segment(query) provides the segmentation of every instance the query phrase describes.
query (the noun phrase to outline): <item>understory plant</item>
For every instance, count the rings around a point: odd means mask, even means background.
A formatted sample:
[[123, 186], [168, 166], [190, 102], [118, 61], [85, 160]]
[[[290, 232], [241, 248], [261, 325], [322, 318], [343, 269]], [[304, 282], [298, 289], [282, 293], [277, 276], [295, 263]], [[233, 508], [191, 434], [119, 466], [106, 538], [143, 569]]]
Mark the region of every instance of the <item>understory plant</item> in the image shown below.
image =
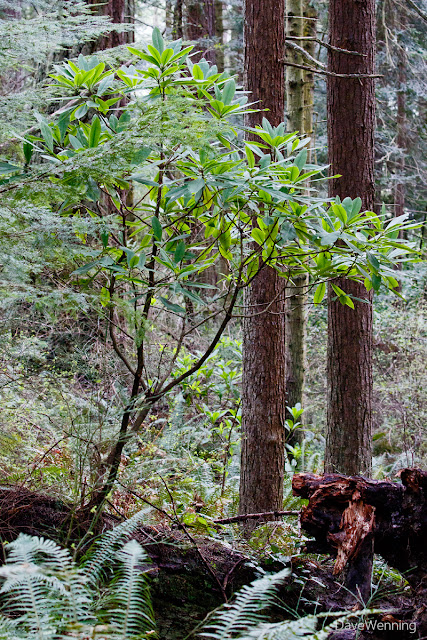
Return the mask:
[[2, 610], [0, 617], [0, 639], [5, 640], [59, 640], [67, 638], [109, 640], [142, 640], [156, 635], [148, 583], [144, 569], [148, 559], [140, 544], [136, 540], [125, 541], [141, 522], [147, 511], [142, 511], [100, 538], [82, 562], [77, 565], [68, 550], [64, 549], [51, 540], [23, 534], [6, 546], [6, 562], [0, 569], [0, 598]]
[[[206, 364], [234, 316], [241, 316], [242, 292], [268, 266], [283, 276], [283, 286], [303, 273], [309, 276], [315, 304], [321, 304], [329, 280], [340, 303], [353, 307], [353, 300], [333, 282], [338, 276], [361, 281], [369, 288], [397, 289], [395, 263], [410, 255], [414, 247], [399, 237], [399, 230], [415, 226], [401, 218], [389, 220], [370, 211], [362, 211], [360, 198], [325, 202], [305, 186], [325, 169], [307, 163], [308, 140], [286, 132], [285, 123], [273, 128], [267, 119], [250, 132], [252, 141], [242, 141], [242, 116], [253, 108], [232, 79], [203, 60], [195, 64], [191, 60], [192, 47], [184, 47], [180, 40], [166, 44], [158, 29], [153, 30], [152, 43], [142, 50], [129, 47], [130, 63], [119, 68], [109, 68], [94, 55], [56, 65], [50, 77], [63, 105], [52, 119], [36, 113], [40, 135], [26, 134], [20, 156], [0, 164], [0, 192], [7, 211], [22, 211], [22, 201], [48, 210], [53, 219], [68, 222], [73, 241], [72, 263], [64, 260], [56, 273], [44, 268], [37, 273], [26, 272], [35, 289], [56, 285], [57, 291], [79, 293], [91, 313], [97, 314], [121, 379], [118, 424], [105, 452], [98, 478], [81, 498], [85, 509], [98, 515], [115, 486], [125, 447], [144, 429], [150, 411]], [[217, 322], [201, 350], [176, 376], [176, 365], [208, 322]], [[227, 440], [232, 429], [224, 423], [219, 437], [224, 439], [224, 475], [229, 455]], [[21, 216], [19, 223], [25, 236], [35, 221]], [[215, 284], [209, 283], [208, 270], [215, 270]]]
[[280, 586], [291, 573], [290, 569], [284, 569], [276, 574], [266, 574], [249, 585], [244, 586], [237, 594], [233, 602], [225, 605], [215, 612], [201, 634], [200, 638], [215, 640], [229, 640], [233, 639], [246, 640], [296, 640], [300, 638], [307, 640], [325, 640], [338, 626], [342, 628], [352, 618], [357, 622], [376, 612], [372, 610], [365, 609], [348, 613], [343, 611], [323, 613], [299, 617], [291, 620], [287, 619], [277, 622], [268, 622], [268, 609], [274, 606], [280, 611], [280, 603], [277, 593]]

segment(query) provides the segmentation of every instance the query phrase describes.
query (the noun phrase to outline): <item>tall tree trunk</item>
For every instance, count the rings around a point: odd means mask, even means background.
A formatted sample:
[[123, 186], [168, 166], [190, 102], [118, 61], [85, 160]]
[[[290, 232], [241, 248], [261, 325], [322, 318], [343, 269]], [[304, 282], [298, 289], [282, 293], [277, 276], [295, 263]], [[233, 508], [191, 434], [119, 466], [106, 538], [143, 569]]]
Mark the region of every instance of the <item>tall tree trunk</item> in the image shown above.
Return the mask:
[[[283, 503], [285, 395], [285, 347], [284, 284], [271, 267], [263, 267], [245, 293], [245, 317], [243, 321], [242, 436], [241, 471], [239, 513], [275, 511], [281, 508]], [[259, 107], [269, 109], [266, 115], [274, 127], [284, 120], [285, 84], [283, 63], [285, 39], [285, 0], [246, 0], [245, 14], [245, 89], [251, 92], [250, 100], [260, 101]], [[260, 123], [265, 112], [247, 114], [246, 125], [251, 128]]]
[[212, 64], [217, 64], [220, 71], [224, 71], [223, 36], [223, 13], [222, 0], [187, 0], [185, 7], [184, 33], [186, 40], [197, 41], [200, 53], [192, 56], [193, 62], [197, 61], [203, 57]]
[[405, 184], [403, 179], [405, 172], [405, 158], [407, 146], [406, 97], [407, 72], [406, 74], [407, 56], [405, 46], [402, 36], [407, 26], [405, 8], [399, 6], [401, 14], [397, 16], [399, 24], [399, 34], [397, 40], [398, 48], [397, 57], [398, 55], [397, 69], [398, 73], [397, 78], [397, 119], [396, 123], [397, 127], [396, 143], [399, 153], [395, 167], [395, 176], [396, 180], [394, 197], [395, 203], [395, 216], [399, 216], [404, 214], [405, 200]]
[[165, 35], [167, 39], [171, 39], [173, 31], [173, 15], [174, 13], [172, 4], [172, 0], [166, 0], [165, 7]]
[[[135, 0], [109, 0], [102, 4], [97, 0], [88, 0], [88, 5], [92, 6], [95, 14], [100, 15], [109, 16], [114, 24], [133, 24], [135, 13]], [[112, 31], [104, 36], [102, 36], [90, 43], [85, 44], [82, 49], [83, 55], [89, 55], [95, 52], [134, 42], [134, 30], [127, 31]]]
[[[306, 327], [307, 277], [306, 274], [293, 278], [293, 283], [289, 283], [286, 290], [286, 404], [290, 407], [303, 403], [303, 391], [305, 379], [306, 357]], [[304, 93], [305, 81], [302, 69], [286, 65], [286, 94], [287, 128], [290, 132], [298, 131], [300, 135], [304, 135]], [[290, 38], [302, 38], [304, 34], [303, 7], [303, 0], [286, 0], [286, 36]], [[300, 65], [304, 62], [299, 53], [288, 46], [286, 54], [288, 61]], [[295, 431], [287, 435], [287, 444], [296, 445], [298, 435]], [[301, 40], [297, 40], [297, 44], [301, 46]]]
[[224, 30], [223, 7], [223, 0], [215, 0], [215, 29], [214, 34], [216, 38], [217, 46], [215, 52], [215, 62], [218, 68], [218, 72], [223, 72], [225, 67], [224, 50]]
[[[349, 294], [366, 302], [354, 301], [355, 310], [340, 304], [330, 286], [328, 294], [328, 400], [325, 467], [326, 472], [336, 471], [350, 475], [363, 474], [369, 475], [371, 471], [372, 443], [372, 297], [361, 284], [339, 279], [335, 283]], [[373, 210], [374, 204], [374, 156], [375, 88], [374, 79], [370, 77], [348, 78], [327, 76], [329, 160], [332, 175], [339, 174], [343, 176], [329, 181], [329, 196], [361, 197], [365, 209]], [[337, 47], [359, 52], [361, 56], [346, 54], [329, 49], [329, 70], [338, 74], [373, 74], [375, 62], [375, 0], [330, 0], [329, 20], [330, 44]]]
[[176, 0], [175, 3], [173, 15], [173, 25], [172, 34], [173, 38], [178, 39], [183, 37], [183, 0]]
[[[304, 71], [304, 112], [303, 129], [305, 136], [313, 137], [313, 123], [314, 101], [314, 73], [311, 71]], [[309, 0], [304, 0], [304, 36], [313, 39], [304, 41], [304, 49], [310, 56], [315, 57], [315, 40], [317, 33], [317, 11], [314, 7], [310, 5]], [[312, 162], [312, 152], [313, 140], [309, 147], [307, 162]]]
[[[206, 21], [207, 16], [204, 10], [205, 9], [203, 0], [186, 0], [185, 5], [184, 35], [187, 40], [196, 41], [200, 40], [206, 35], [207, 29]], [[210, 5], [210, 0], [206, 3]]]

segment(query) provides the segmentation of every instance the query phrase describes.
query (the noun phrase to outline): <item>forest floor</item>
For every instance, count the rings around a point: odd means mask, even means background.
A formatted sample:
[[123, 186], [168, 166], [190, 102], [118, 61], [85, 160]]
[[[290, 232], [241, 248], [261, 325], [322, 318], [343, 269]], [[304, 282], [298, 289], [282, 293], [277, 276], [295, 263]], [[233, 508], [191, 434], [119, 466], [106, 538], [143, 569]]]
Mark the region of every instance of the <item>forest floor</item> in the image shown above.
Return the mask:
[[[355, 601], [332, 574], [333, 560], [330, 556], [315, 556], [311, 554], [300, 554], [282, 562], [260, 559], [257, 563], [242, 551], [221, 540], [190, 533], [188, 528], [163, 525], [143, 526], [132, 536], [140, 542], [151, 559], [150, 565], [140, 568], [151, 575], [151, 591], [160, 640], [182, 640], [196, 637], [199, 629], [210, 613], [232, 597], [237, 590], [259, 577], [262, 571], [275, 572], [289, 566], [291, 572], [279, 591], [277, 606], [271, 612], [272, 620], [295, 619], [305, 615], [326, 612], [348, 611], [355, 607]], [[19, 487], [4, 488], [0, 488], [0, 536], [3, 541], [14, 540], [19, 533], [43, 536], [62, 542], [69, 536], [70, 508], [60, 500]], [[368, 606], [382, 612], [376, 616], [378, 621], [411, 621], [419, 607], [409, 587], [400, 577], [385, 568], [379, 579], [377, 589]], [[391, 638], [417, 638], [412, 632], [380, 632], [372, 630], [363, 630], [357, 637], [368, 640], [387, 640]], [[100, 523], [99, 531], [109, 529], [119, 522], [107, 514]], [[343, 640], [356, 637], [344, 629], [331, 636], [335, 640]]]

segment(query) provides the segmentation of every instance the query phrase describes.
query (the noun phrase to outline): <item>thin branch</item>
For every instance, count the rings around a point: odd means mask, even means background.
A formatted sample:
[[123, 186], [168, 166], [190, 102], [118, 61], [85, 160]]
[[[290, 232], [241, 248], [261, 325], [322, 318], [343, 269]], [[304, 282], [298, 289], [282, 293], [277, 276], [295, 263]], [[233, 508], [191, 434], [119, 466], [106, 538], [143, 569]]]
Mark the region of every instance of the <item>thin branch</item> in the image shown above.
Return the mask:
[[420, 8], [418, 6], [413, 0], [406, 0], [408, 5], [426, 22], [427, 22], [427, 14]]
[[[121, 350], [118, 344], [114, 329], [113, 316], [114, 318], [114, 308], [112, 304], [110, 304], [109, 317], [109, 333], [113, 348], [115, 352], [125, 365], [126, 367], [133, 376], [135, 376], [136, 372], [131, 365], [125, 355]], [[115, 285], [115, 278], [114, 275], [111, 279], [109, 290], [110, 296], [110, 300], [114, 299], [113, 298]]]
[[302, 69], [310, 72], [325, 75], [336, 77], [347, 78], [380, 78], [385, 77], [381, 74], [340, 74], [325, 70], [317, 69], [306, 65], [302, 65], [294, 63], [289, 62], [284, 59], [280, 60], [285, 66], [289, 66]]
[[260, 513], [256, 513], [246, 514], [234, 516], [227, 518], [218, 519], [214, 520], [214, 524], [227, 524], [244, 521], [252, 519], [262, 519], [268, 517], [276, 517], [278, 518], [284, 516], [299, 516], [300, 512], [299, 510], [288, 510], [286, 511], [273, 511]]
[[368, 55], [362, 53], [334, 46], [316, 37], [310, 36], [312, 37], [306, 36], [286, 36], [286, 45], [289, 40], [313, 41], [324, 47], [329, 50], [335, 51], [335, 52], [364, 57]]
[[293, 42], [289, 41], [287, 38], [286, 43], [286, 47], [287, 47], [296, 51], [303, 57], [310, 62], [311, 62], [324, 69], [326, 68], [325, 65], [312, 56], [303, 48]]

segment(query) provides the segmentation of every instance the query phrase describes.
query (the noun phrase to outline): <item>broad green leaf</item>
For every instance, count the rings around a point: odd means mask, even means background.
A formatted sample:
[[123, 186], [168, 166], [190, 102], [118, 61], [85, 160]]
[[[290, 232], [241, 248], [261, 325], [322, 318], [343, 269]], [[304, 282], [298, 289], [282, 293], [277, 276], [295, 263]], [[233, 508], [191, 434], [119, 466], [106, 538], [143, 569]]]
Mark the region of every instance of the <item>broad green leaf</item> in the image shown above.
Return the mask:
[[139, 256], [134, 254], [128, 262], [129, 268], [132, 269], [139, 265], [139, 261], [140, 257]]
[[98, 116], [95, 116], [92, 121], [89, 137], [88, 141], [91, 148], [98, 146], [99, 141], [101, 134], [101, 124]]
[[98, 186], [94, 179], [91, 177], [89, 177], [86, 191], [86, 195], [89, 199], [90, 200], [95, 202], [99, 200], [101, 194]]
[[79, 120], [83, 118], [87, 113], [88, 112], [88, 108], [86, 104], [83, 104], [75, 110], [74, 114], [74, 118]]
[[152, 37], [152, 41], [154, 46], [160, 54], [164, 51], [164, 40], [158, 27], [155, 27], [153, 30]]
[[100, 300], [101, 304], [104, 308], [106, 305], [107, 307], [110, 302], [110, 294], [109, 290], [105, 287], [104, 286], [101, 290], [100, 295]]
[[162, 226], [158, 218], [159, 217], [153, 216], [152, 219], [152, 225], [154, 236], [157, 241], [161, 241], [162, 239]]
[[98, 261], [94, 261], [84, 265], [73, 271], [71, 275], [83, 275], [87, 273], [92, 270], [92, 269], [98, 265]]
[[201, 190], [205, 187], [205, 182], [203, 178], [199, 178], [190, 182], [186, 185], [189, 192], [189, 193], [194, 194], [198, 193]]
[[253, 153], [251, 149], [247, 146], [245, 147], [245, 151], [247, 158], [248, 165], [251, 169], [255, 167], [255, 158]]
[[334, 291], [339, 297], [344, 297], [348, 295], [339, 287], [333, 283], [331, 283]]
[[259, 229], [257, 228], [256, 228], [252, 230], [251, 235], [258, 244], [261, 245], [264, 243], [265, 237], [265, 233]]
[[13, 173], [21, 169], [19, 168], [21, 167], [12, 164], [5, 161], [0, 161], [0, 174], [4, 175], [9, 173]]
[[27, 164], [29, 164], [31, 160], [33, 154], [34, 148], [33, 144], [32, 144], [28, 141], [24, 141], [23, 144], [23, 151], [26, 163]]
[[230, 105], [231, 102], [234, 97], [236, 89], [236, 84], [234, 80], [235, 79], [231, 79], [226, 82], [222, 94], [222, 100], [225, 106], [226, 105]]
[[301, 172], [307, 161], [308, 150], [305, 148], [300, 151], [295, 159], [294, 163], [298, 168], [300, 172]]
[[321, 282], [316, 289], [314, 296], [314, 303], [317, 304], [321, 303], [324, 298], [326, 291], [326, 282]]
[[101, 239], [104, 249], [107, 248], [109, 239], [109, 234], [108, 230], [104, 229], [101, 232]]
[[52, 131], [47, 123], [42, 121], [41, 123], [40, 121], [40, 127], [42, 135], [47, 146], [50, 151], [53, 152], [54, 142], [53, 138]]
[[193, 77], [198, 80], [202, 80], [204, 79], [204, 75], [199, 65], [198, 64], [194, 64], [192, 70]]
[[346, 295], [344, 296], [340, 296], [339, 299], [340, 303], [345, 305], [348, 306], [353, 309], [355, 308], [353, 300], [348, 296]]
[[368, 252], [366, 255], [367, 255], [367, 259], [372, 268], [376, 271], [378, 271], [380, 267], [380, 264], [378, 260], [373, 254]]
[[177, 246], [174, 253], [174, 258], [173, 258], [175, 263], [179, 263], [181, 261], [185, 254], [186, 250], [186, 246], [184, 242], [180, 241], [177, 245]]
[[377, 291], [380, 289], [381, 283], [382, 280], [380, 275], [373, 273], [371, 278], [372, 282], [372, 285], [375, 291]]
[[70, 110], [60, 115], [58, 120], [57, 125], [60, 132], [61, 140], [62, 143], [63, 141], [67, 131], [68, 126], [70, 122], [70, 114], [71, 114]]
[[186, 313], [185, 309], [177, 304], [171, 302], [165, 298], [161, 296], [159, 298], [163, 305], [169, 310], [175, 313], [181, 314], [182, 313]]
[[147, 146], [143, 146], [138, 150], [136, 151], [132, 157], [132, 165], [138, 165], [143, 163], [149, 156], [151, 152], [151, 148]]

